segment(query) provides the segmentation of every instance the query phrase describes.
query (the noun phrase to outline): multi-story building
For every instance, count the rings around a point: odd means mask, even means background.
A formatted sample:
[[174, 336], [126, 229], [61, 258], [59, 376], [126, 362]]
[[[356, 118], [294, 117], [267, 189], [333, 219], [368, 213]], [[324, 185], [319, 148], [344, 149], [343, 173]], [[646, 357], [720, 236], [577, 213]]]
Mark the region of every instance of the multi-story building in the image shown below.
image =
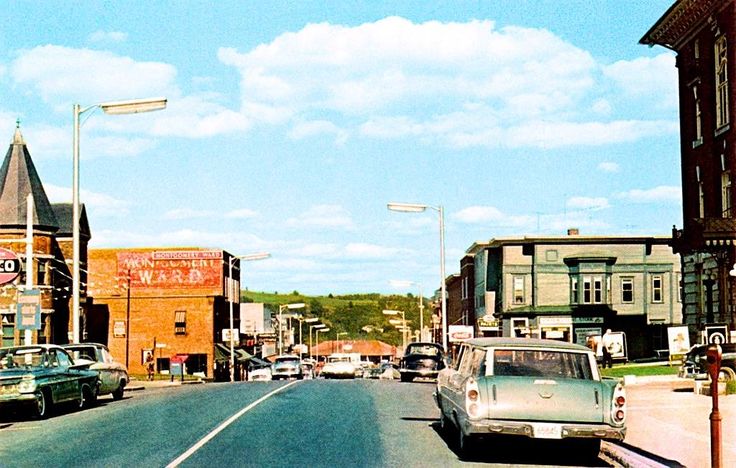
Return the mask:
[[492, 239], [487, 242], [475, 243], [465, 252], [474, 259], [474, 320], [477, 334], [495, 334], [495, 329], [485, 333], [478, 327], [483, 322], [499, 323], [502, 336], [528, 336], [557, 339], [585, 344], [588, 336], [601, 334], [608, 328], [626, 333], [628, 343], [628, 357], [633, 358], [653, 355], [656, 349], [667, 349], [667, 326], [681, 323], [682, 315], [679, 290], [680, 278], [680, 260], [668, 244], [669, 237], [632, 237], [582, 236], [571, 230], [571, 236], [512, 237]]
[[[72, 230], [71, 204], [50, 204], [19, 128], [16, 128], [13, 138], [0, 170], [0, 247], [14, 252], [21, 261], [22, 272], [13, 282], [0, 286], [0, 318], [2, 325], [0, 332], [2, 346], [10, 346], [28, 342], [28, 337], [32, 343], [68, 343], [71, 326], [69, 310], [71, 279], [68, 263], [72, 250], [71, 234]], [[31, 326], [21, 324], [17, 317], [17, 304], [22, 295], [36, 291], [40, 308], [39, 321]], [[80, 257], [83, 264], [86, 257], [87, 243], [90, 237], [85, 210], [83, 206], [80, 215]], [[32, 272], [26, 271], [28, 246], [31, 245]], [[29, 237], [27, 227], [30, 213], [32, 231]], [[29, 195], [33, 195], [29, 213], [27, 201]], [[81, 330], [87, 330], [82, 315]], [[30, 272], [29, 287], [26, 280]], [[86, 277], [82, 274], [82, 282], [86, 282]], [[82, 299], [86, 295], [82, 289]]]
[[679, 78], [681, 168], [683, 219], [683, 229], [673, 228], [672, 246], [682, 256], [684, 320], [689, 326], [693, 338], [710, 323], [728, 324], [733, 332], [736, 323], [736, 280], [731, 273], [736, 257], [736, 215], [733, 204], [736, 194], [732, 181], [736, 171], [736, 135], [733, 130], [734, 100], [733, 81], [728, 81], [734, 74], [736, 34], [736, 2], [732, 0], [677, 0], [640, 40], [641, 44], [662, 46], [675, 52]]
[[[89, 281], [90, 313], [107, 332], [105, 340], [113, 355], [126, 362], [132, 373], [144, 373], [143, 361], [147, 353], [154, 353], [157, 372], [168, 372], [173, 359], [186, 358], [185, 364], [187, 373], [223, 379], [229, 378], [229, 360], [231, 316], [234, 345], [241, 350], [239, 291], [240, 260], [223, 250], [194, 248], [137, 248], [133, 249], [90, 249], [89, 254]], [[238, 352], [236, 365], [243, 353]], [[236, 376], [242, 375], [238, 367]]]

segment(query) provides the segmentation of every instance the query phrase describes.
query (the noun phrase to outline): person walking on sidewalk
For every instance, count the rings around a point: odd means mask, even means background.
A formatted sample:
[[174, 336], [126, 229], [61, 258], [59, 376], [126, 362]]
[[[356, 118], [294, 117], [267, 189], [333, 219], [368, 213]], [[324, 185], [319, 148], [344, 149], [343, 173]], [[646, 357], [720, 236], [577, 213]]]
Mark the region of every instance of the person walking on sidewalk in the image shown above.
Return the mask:
[[154, 361], [153, 354], [149, 352], [146, 357], [145, 364], [146, 369], [147, 373], [147, 380], [149, 381], [153, 381], [154, 379]]
[[613, 361], [612, 357], [611, 350], [613, 343], [612, 339], [611, 330], [607, 329], [602, 338], [601, 341], [602, 352], [603, 356], [602, 367], [605, 368], [607, 367], [612, 368]]

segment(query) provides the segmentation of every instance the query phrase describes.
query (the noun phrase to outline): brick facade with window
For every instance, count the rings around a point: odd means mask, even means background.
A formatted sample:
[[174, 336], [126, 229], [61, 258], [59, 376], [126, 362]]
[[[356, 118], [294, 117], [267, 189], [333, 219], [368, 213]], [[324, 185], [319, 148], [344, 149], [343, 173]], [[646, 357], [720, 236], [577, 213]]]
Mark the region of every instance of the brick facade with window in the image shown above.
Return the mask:
[[89, 281], [88, 293], [92, 300], [92, 313], [107, 330], [107, 344], [114, 356], [121, 361], [125, 359], [127, 340], [129, 372], [144, 373], [143, 360], [146, 352], [153, 350], [158, 371], [168, 371], [172, 356], [185, 354], [189, 356], [186, 362], [188, 374], [198, 373], [208, 377], [229, 372], [217, 372], [218, 367], [226, 366], [227, 362], [215, 362], [215, 343], [224, 343], [222, 330], [229, 328], [229, 295], [234, 300], [234, 328], [239, 329], [239, 260], [233, 259], [233, 281], [228, 280], [230, 255], [226, 251], [194, 248], [181, 249], [165, 248], [142, 248], [138, 249], [90, 249], [89, 254]]
[[684, 321], [690, 326], [691, 342], [698, 342], [705, 325], [716, 322], [729, 324], [732, 331], [736, 330], [736, 279], [728, 274], [736, 261], [736, 216], [733, 205], [735, 198], [733, 176], [736, 172], [736, 137], [734, 133], [734, 67], [736, 63], [736, 6], [735, 0], [677, 0], [640, 40], [643, 45], [662, 46], [675, 52], [678, 77], [680, 120], [680, 148], [683, 214], [683, 229], [673, 228], [672, 246], [682, 256], [683, 304]]

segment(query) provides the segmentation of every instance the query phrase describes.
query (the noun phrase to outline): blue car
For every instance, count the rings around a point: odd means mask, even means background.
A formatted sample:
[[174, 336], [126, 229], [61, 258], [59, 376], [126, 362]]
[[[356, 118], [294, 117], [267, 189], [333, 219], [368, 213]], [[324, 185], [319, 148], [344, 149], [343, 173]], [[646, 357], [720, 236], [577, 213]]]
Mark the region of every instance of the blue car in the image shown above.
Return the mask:
[[30, 345], [24, 346], [0, 348], [0, 406], [24, 406], [29, 408], [33, 416], [40, 419], [47, 417], [54, 405], [62, 403], [71, 402], [81, 409], [90, 406], [96, 402], [98, 391], [98, 373], [88, 369], [89, 364], [76, 364], [66, 350], [56, 345]]

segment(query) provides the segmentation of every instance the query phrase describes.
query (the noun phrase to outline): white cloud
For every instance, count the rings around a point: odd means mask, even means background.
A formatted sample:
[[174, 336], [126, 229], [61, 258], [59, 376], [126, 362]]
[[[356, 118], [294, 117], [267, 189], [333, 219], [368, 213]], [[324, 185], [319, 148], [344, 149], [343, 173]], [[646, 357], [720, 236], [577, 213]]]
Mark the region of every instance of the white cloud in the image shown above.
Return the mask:
[[620, 168], [619, 164], [618, 164], [614, 162], [602, 162], [598, 164], [597, 168], [603, 172], [612, 173], [614, 173], [619, 172]]
[[100, 42], [122, 42], [126, 41], [128, 37], [127, 33], [116, 31], [109, 31], [97, 30], [88, 36], [88, 41], [93, 43]]
[[216, 214], [214, 212], [206, 210], [195, 210], [188, 208], [180, 208], [176, 209], [170, 210], [163, 214], [163, 218], [169, 220], [179, 220], [201, 218], [206, 218], [214, 216]]
[[324, 227], [331, 228], [352, 229], [354, 225], [349, 212], [339, 205], [316, 205], [311, 207], [305, 212], [297, 217], [288, 219], [286, 222], [287, 226], [294, 227]]
[[159, 62], [142, 62], [109, 52], [86, 49], [77, 49], [54, 45], [45, 45], [21, 51], [10, 67], [10, 75], [17, 84], [29, 86], [46, 101], [53, 105], [66, 105], [70, 102], [79, 102], [92, 103], [128, 99], [132, 96], [170, 96], [179, 94], [175, 81], [177, 71], [173, 66]]
[[634, 189], [624, 192], [618, 193], [616, 197], [635, 203], [647, 203], [666, 202], [679, 203], [681, 202], [682, 194], [681, 188], [676, 186], [659, 186], [649, 189]]
[[453, 215], [453, 218], [463, 223], [472, 224], [488, 224], [499, 225], [505, 227], [515, 227], [522, 228], [532, 226], [535, 221], [534, 217], [525, 215], [517, 216], [507, 215], [497, 208], [490, 206], [471, 206], [460, 210]]
[[570, 197], [566, 203], [566, 207], [571, 209], [586, 210], [597, 210], [607, 208], [611, 207], [610, 206], [607, 198], [601, 197]]
[[[84, 189], [80, 189], [80, 202], [84, 204], [88, 212], [88, 217], [96, 216], [113, 217], [119, 217], [127, 215], [130, 211], [130, 203], [106, 194], [94, 192]], [[52, 184], [44, 183], [44, 190], [48, 198], [51, 203], [72, 203], [72, 191], [71, 187], [63, 187]]]
[[366, 243], [350, 243], [345, 246], [344, 251], [346, 257], [356, 259], [370, 259], [393, 258], [402, 251], [396, 248], [387, 247]]
[[259, 213], [257, 211], [245, 208], [239, 209], [230, 211], [225, 214], [225, 217], [228, 218], [242, 219], [258, 217]]
[[676, 109], [678, 104], [677, 87], [677, 71], [674, 54], [668, 52], [652, 57], [641, 57], [628, 61], [622, 60], [602, 68], [604, 75], [615, 82], [621, 90], [630, 95], [641, 97], [656, 96], [660, 105]]
[[294, 139], [302, 139], [318, 135], [334, 135], [336, 144], [342, 144], [348, 139], [348, 133], [330, 121], [320, 120], [315, 120], [296, 123], [289, 133], [289, 136]]

